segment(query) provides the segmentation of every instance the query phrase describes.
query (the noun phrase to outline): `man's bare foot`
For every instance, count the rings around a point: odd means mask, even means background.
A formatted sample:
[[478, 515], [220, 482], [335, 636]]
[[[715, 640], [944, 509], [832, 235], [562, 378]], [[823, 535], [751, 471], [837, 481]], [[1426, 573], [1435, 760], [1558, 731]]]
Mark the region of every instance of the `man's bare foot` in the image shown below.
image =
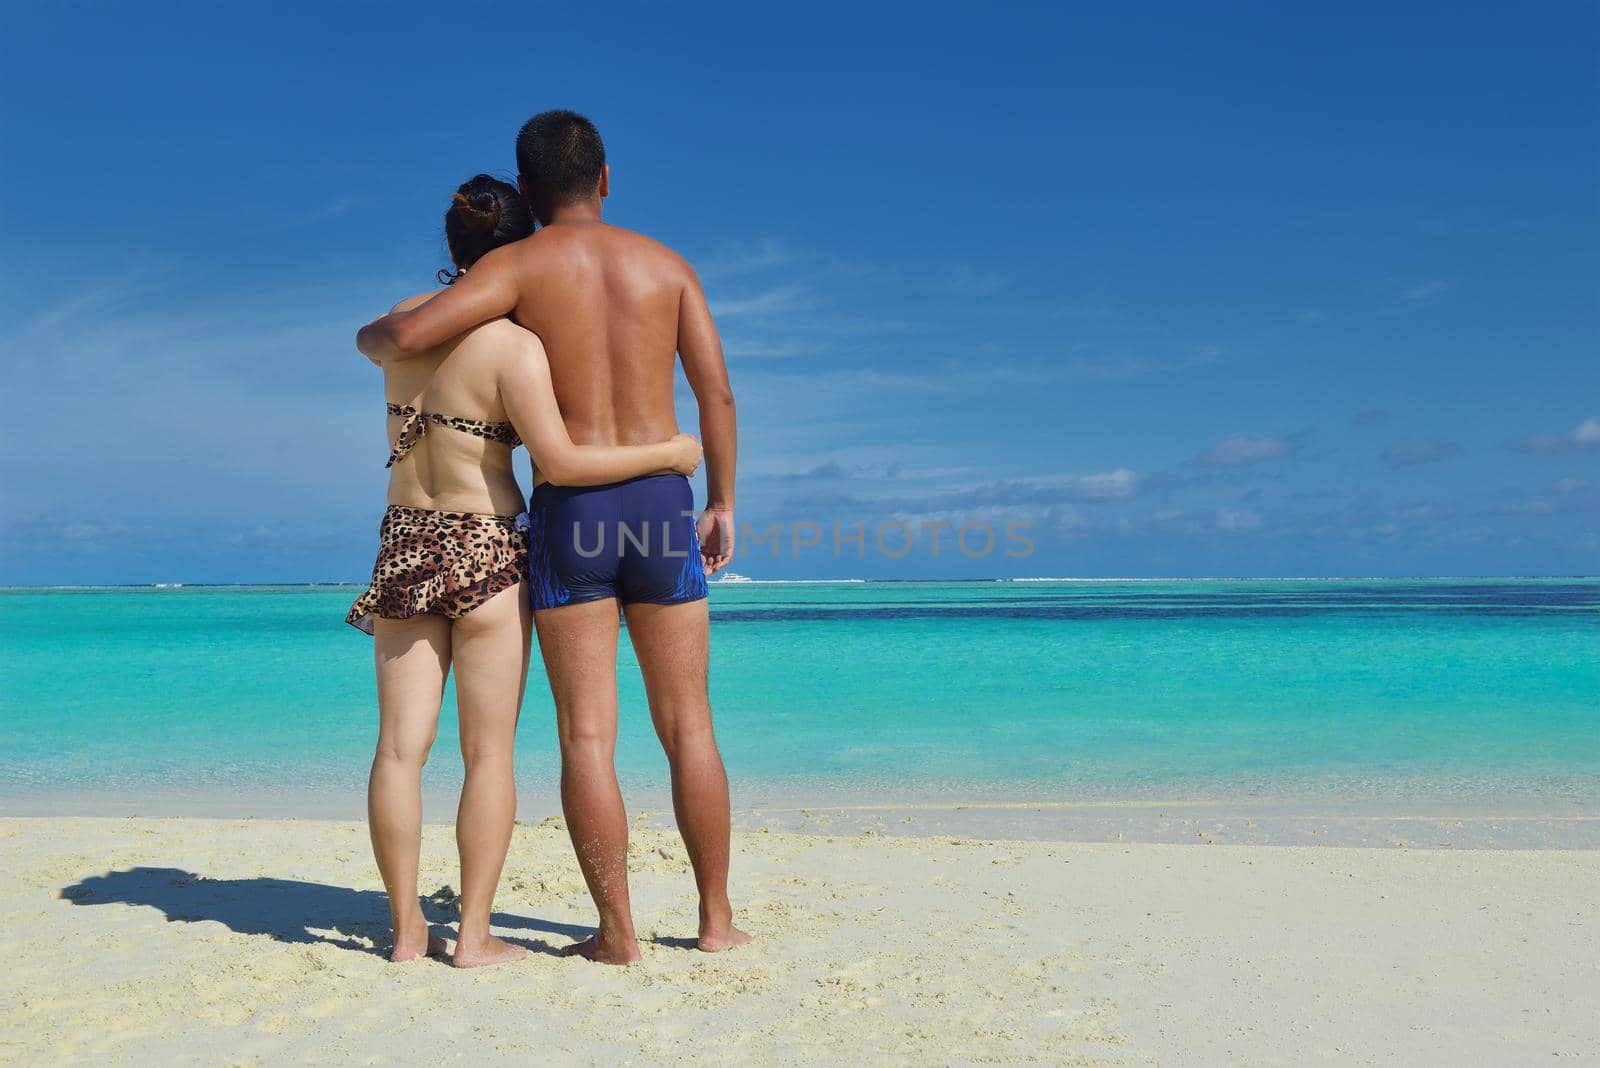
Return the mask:
[[526, 958], [529, 952], [526, 948], [509, 943], [490, 935], [485, 941], [464, 947], [459, 941], [451, 963], [458, 968], [474, 968], [510, 962]]
[[709, 953], [720, 952], [752, 942], [751, 936], [734, 926], [731, 921], [716, 925], [702, 925], [697, 943], [697, 949]]
[[639, 962], [642, 958], [636, 938], [615, 939], [601, 931], [588, 938], [564, 947], [561, 955], [568, 956], [577, 955], [593, 962], [614, 965], [627, 965]]
[[423, 937], [412, 936], [408, 937], [398, 936], [388, 959], [392, 962], [404, 962], [424, 956], [431, 957], [442, 957], [448, 953], [448, 943], [445, 939], [434, 936], [425, 929]]
[[725, 898], [715, 903], [709, 903], [702, 899], [699, 912], [699, 930], [697, 948], [704, 952], [721, 952], [750, 942], [752, 937], [733, 925], [733, 911]]

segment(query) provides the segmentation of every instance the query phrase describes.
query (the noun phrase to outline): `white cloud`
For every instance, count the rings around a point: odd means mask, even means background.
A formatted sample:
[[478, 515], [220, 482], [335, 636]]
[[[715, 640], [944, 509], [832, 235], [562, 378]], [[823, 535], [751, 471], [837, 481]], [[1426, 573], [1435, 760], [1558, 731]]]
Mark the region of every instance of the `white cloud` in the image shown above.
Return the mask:
[[1390, 443], [1381, 453], [1381, 458], [1392, 467], [1397, 468], [1415, 466], [1440, 461], [1456, 455], [1461, 451], [1460, 447], [1451, 442], [1428, 439], [1407, 439]]
[[1436, 279], [1427, 281], [1402, 291], [1402, 295], [1407, 301], [1416, 302], [1425, 301], [1441, 295], [1453, 288], [1454, 283], [1449, 281]]
[[760, 292], [737, 298], [708, 297], [714, 318], [720, 320], [777, 315], [804, 309], [809, 303], [806, 288], [798, 283], [787, 283]]
[[702, 278], [711, 279], [732, 276], [741, 276], [773, 270], [787, 266], [794, 262], [795, 256], [777, 241], [767, 239], [749, 246], [735, 247], [699, 260], [695, 265], [697, 272]]
[[1236, 434], [1226, 437], [1209, 448], [1196, 459], [1196, 463], [1202, 466], [1216, 466], [1220, 467], [1248, 465], [1288, 455], [1296, 450], [1298, 443], [1290, 438], [1247, 434]]
[[817, 347], [790, 341], [772, 341], [723, 336], [723, 348], [725, 357], [731, 362], [750, 360], [783, 359], [812, 356], [817, 352]]
[[1536, 435], [1510, 444], [1516, 450], [1542, 453], [1553, 453], [1600, 448], [1600, 417], [1590, 417], [1569, 431]]
[[1221, 530], [1232, 532], [1237, 532], [1257, 529], [1261, 526], [1262, 518], [1258, 512], [1247, 509], [1237, 509], [1223, 508], [1216, 511], [1216, 525]]
[[1040, 480], [1046, 484], [1061, 485], [1072, 499], [1083, 501], [1095, 501], [1128, 499], [1135, 495], [1143, 478], [1140, 474], [1126, 467], [1120, 467], [1111, 471], [1087, 474], [1060, 476], [1056, 478]]

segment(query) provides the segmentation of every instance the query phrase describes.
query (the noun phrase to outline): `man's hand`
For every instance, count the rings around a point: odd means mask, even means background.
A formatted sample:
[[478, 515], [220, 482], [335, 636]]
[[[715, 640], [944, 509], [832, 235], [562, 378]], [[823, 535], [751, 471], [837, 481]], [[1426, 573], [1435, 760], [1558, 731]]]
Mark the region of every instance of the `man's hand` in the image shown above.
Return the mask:
[[393, 329], [398, 320], [408, 313], [404, 311], [393, 311], [364, 326], [358, 332], [356, 340], [357, 348], [373, 363], [381, 366], [384, 360], [399, 357], [401, 353], [394, 343]]
[[405, 311], [407, 302], [403, 301], [386, 315], [380, 315], [355, 333], [355, 348], [362, 350], [362, 355], [380, 366], [387, 360], [393, 360], [403, 354], [395, 343], [395, 326], [409, 314]]
[[732, 508], [708, 507], [697, 522], [697, 531], [705, 574], [709, 578], [724, 569], [732, 560], [735, 549], [735, 522]]

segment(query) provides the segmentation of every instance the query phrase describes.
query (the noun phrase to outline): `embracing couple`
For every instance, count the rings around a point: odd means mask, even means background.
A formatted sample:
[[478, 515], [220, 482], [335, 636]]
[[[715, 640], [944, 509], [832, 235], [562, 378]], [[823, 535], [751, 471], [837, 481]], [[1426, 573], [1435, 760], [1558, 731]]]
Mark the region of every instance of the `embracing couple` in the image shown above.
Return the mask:
[[[444, 290], [408, 299], [358, 333], [358, 348], [383, 369], [391, 444], [388, 500], [372, 582], [346, 618], [374, 637], [381, 727], [369, 785], [369, 823], [392, 914], [395, 961], [446, 951], [430, 932], [418, 900], [422, 767], [434, 739], [447, 675], [455, 672], [465, 776], [456, 828], [463, 882], [454, 964], [466, 967], [512, 961], [526, 952], [490, 934], [492, 903], [515, 823], [514, 738], [536, 628], [556, 711], [561, 755], [561, 798], [572, 843], [600, 917], [596, 934], [568, 949], [592, 960], [623, 965], [640, 959], [629, 902], [626, 816], [613, 762], [618, 716], [615, 665], [621, 616], [640, 665], [654, 727], [669, 759], [674, 809], [699, 888], [699, 949], [716, 952], [749, 941], [734, 925], [728, 893], [729, 811], [727, 780], [714, 737], [707, 685], [709, 639], [706, 578], [727, 565], [734, 545], [735, 409], [719, 342], [701, 286], [681, 256], [641, 235], [601, 222], [610, 176], [599, 131], [582, 115], [550, 110], [528, 121], [517, 138], [518, 187], [479, 174], [457, 189], [444, 221], [454, 272], [440, 272]], [[689, 481], [701, 458], [700, 442], [676, 430], [674, 362], [679, 357], [698, 404], [709, 497], [697, 523]], [[536, 485], [526, 504], [513, 474], [512, 450], [527, 445]]]

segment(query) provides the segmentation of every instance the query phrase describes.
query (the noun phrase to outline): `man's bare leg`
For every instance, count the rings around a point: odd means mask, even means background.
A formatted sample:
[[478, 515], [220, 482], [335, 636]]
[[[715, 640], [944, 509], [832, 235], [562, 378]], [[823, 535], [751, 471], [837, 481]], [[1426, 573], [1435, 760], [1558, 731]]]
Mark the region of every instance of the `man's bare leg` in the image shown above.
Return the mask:
[[749, 936], [734, 926], [728, 891], [730, 808], [727, 778], [714, 735], [707, 683], [709, 646], [708, 603], [703, 600], [677, 605], [634, 604], [627, 607], [628, 633], [640, 664], [655, 728], [670, 764], [674, 812], [694, 870], [700, 898], [698, 947], [710, 953], [749, 942]]
[[394, 945], [389, 959], [396, 962], [445, 952], [445, 940], [432, 937], [421, 909], [417, 890], [422, 812], [421, 772], [437, 732], [438, 717], [451, 655], [451, 626], [443, 617], [427, 615], [407, 620], [374, 620], [374, 650], [381, 727], [369, 779], [368, 818], [374, 854], [389, 897]]
[[515, 734], [525, 682], [531, 623], [525, 587], [519, 585], [502, 592], [454, 622], [452, 641], [465, 778], [455, 827], [462, 873], [460, 924], [453, 962], [456, 967], [479, 967], [526, 957], [528, 951], [491, 935], [490, 918], [514, 823], [516, 800], [513, 761]]
[[600, 916], [597, 934], [567, 950], [601, 963], [628, 964], [641, 959], [631, 913], [627, 875], [628, 825], [614, 764], [617, 723], [616, 661], [619, 609], [612, 598], [534, 612], [535, 622], [557, 714], [562, 761], [561, 796], [567, 826], [580, 866]]

